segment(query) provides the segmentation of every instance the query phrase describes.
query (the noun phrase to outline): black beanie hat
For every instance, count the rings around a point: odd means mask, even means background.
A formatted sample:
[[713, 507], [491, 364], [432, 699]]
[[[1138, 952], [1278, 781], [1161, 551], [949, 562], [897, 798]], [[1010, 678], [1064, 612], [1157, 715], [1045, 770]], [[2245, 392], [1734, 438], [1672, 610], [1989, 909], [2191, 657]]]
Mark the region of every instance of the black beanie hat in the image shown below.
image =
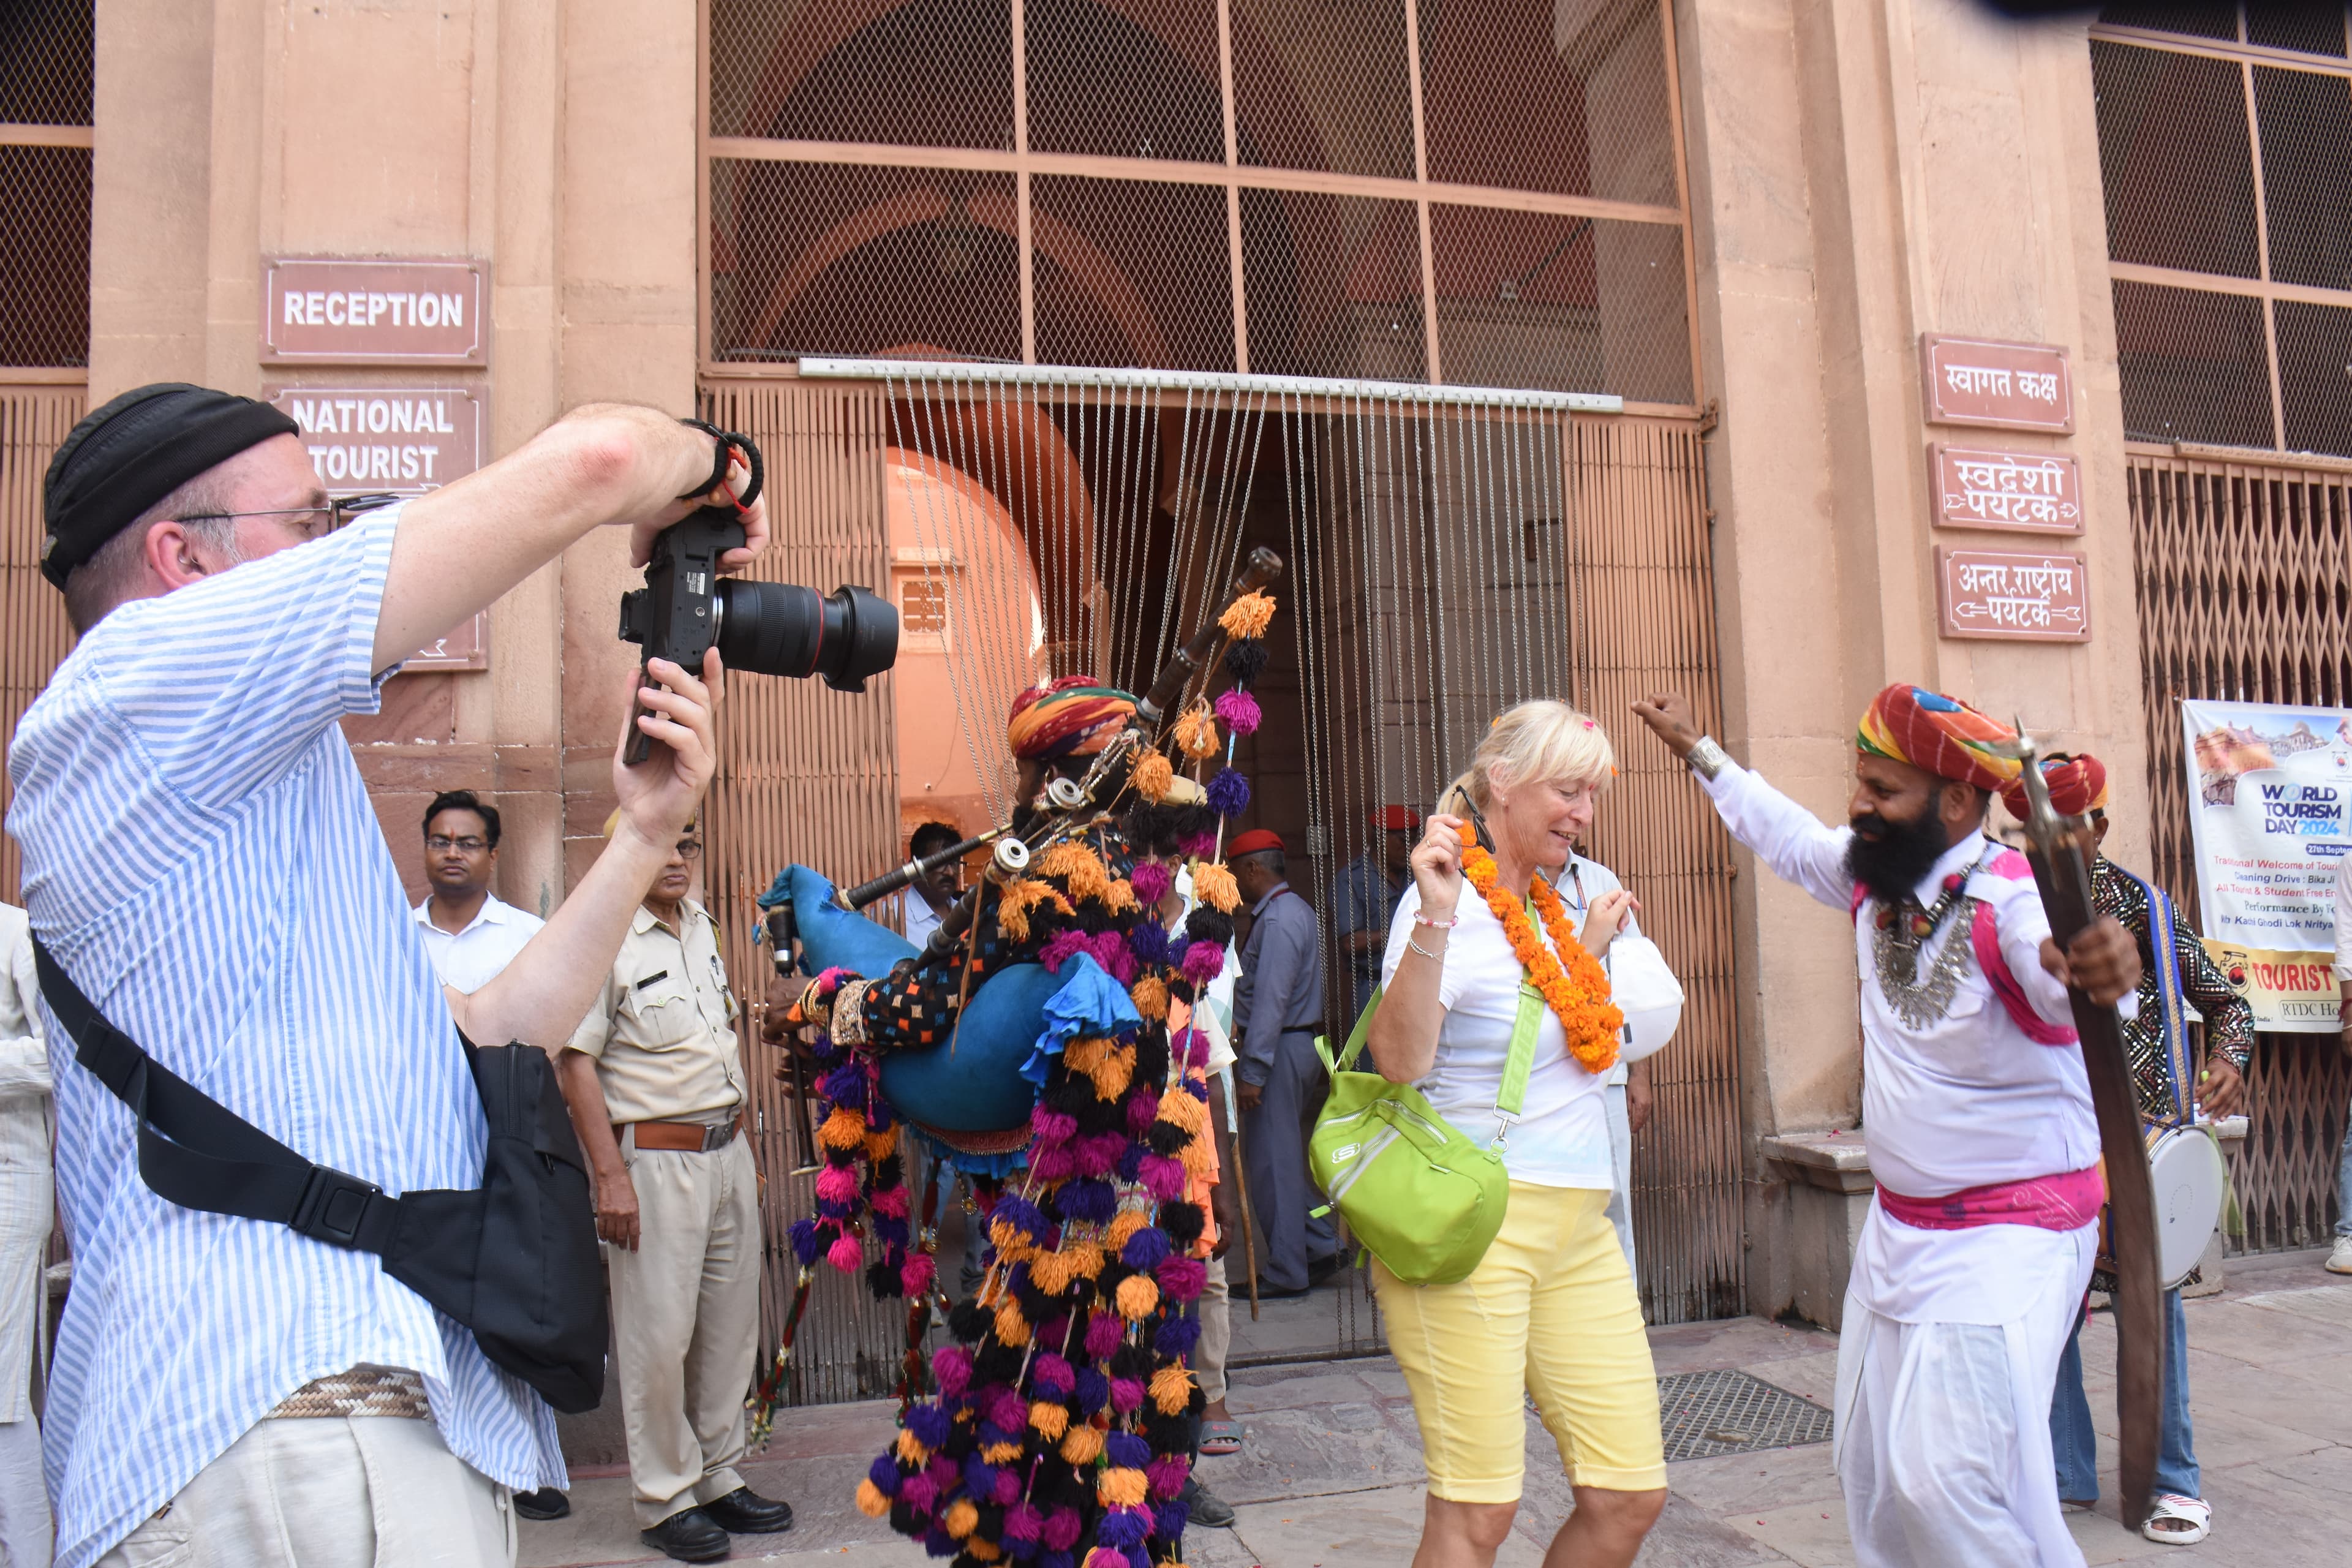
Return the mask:
[[142, 513], [184, 484], [264, 440], [300, 429], [291, 418], [263, 402], [185, 384], [152, 384], [119, 395], [80, 420], [55, 453], [44, 480], [45, 543], [41, 572], [60, 591], [72, 569], [89, 560]]

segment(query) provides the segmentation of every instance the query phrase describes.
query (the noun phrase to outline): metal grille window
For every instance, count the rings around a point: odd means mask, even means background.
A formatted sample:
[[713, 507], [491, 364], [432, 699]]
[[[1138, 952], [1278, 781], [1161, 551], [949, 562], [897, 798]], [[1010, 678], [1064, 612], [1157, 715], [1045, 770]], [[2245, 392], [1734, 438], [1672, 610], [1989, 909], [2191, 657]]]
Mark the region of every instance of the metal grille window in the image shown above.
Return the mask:
[[703, 358], [713, 371], [814, 355], [935, 354], [1039, 363], [1270, 373], [1615, 393], [1652, 411], [1692, 411], [1699, 399], [1685, 173], [1670, 6], [1662, 0], [1327, 0], [1308, 13], [1277, 0], [854, 0], [794, 15], [750, 0], [709, 0], [709, 298]]
[[12, 0], [0, 9], [0, 191], [7, 194], [0, 207], [0, 369], [51, 369], [87, 366], [89, 344], [89, 281], [94, 40], [93, 0]]
[[2120, 4], [2104, 9], [2091, 40], [2126, 431], [2132, 440], [2352, 455], [2352, 193], [2343, 174], [2352, 164], [2352, 59], [2346, 6], [2217, 8]]

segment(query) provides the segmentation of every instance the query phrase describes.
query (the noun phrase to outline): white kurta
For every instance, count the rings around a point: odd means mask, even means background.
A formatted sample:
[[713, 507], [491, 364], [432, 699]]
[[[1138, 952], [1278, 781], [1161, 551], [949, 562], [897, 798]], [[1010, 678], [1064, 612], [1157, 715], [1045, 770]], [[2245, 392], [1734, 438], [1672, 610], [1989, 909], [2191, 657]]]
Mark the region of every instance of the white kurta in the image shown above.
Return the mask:
[[[1836, 1405], [1836, 1458], [1857, 1558], [1864, 1568], [2004, 1563], [2066, 1568], [2082, 1563], [2057, 1498], [2047, 1418], [2058, 1359], [2087, 1286], [2097, 1226], [2061, 1233], [2016, 1224], [1929, 1231], [1894, 1221], [1874, 1200], [1859, 1235], [1844, 1309]], [[1888, 1189], [1916, 1198], [2084, 1169], [2099, 1157], [2098, 1135], [2079, 1047], [2037, 1044], [2009, 1015], [1971, 954], [1943, 1018], [1914, 1030], [1892, 1010], [1876, 974], [1872, 910], [1854, 921], [1864, 1046], [1864, 1118], [1874, 1175]], [[1706, 786], [1732, 833], [1784, 879], [1842, 911], [1851, 910], [1853, 883], [1844, 866], [1851, 829], [1828, 827], [1755, 774], [1730, 765]], [[1921, 904], [1933, 905], [1944, 878], [1983, 861], [1966, 890], [1992, 910], [2002, 956], [2032, 1011], [2047, 1024], [2072, 1024], [2066, 992], [2040, 967], [2039, 948], [2049, 924], [2021, 858], [1973, 833], [1947, 851], [1917, 889]], [[1951, 931], [1948, 923], [1925, 944], [1922, 969]]]

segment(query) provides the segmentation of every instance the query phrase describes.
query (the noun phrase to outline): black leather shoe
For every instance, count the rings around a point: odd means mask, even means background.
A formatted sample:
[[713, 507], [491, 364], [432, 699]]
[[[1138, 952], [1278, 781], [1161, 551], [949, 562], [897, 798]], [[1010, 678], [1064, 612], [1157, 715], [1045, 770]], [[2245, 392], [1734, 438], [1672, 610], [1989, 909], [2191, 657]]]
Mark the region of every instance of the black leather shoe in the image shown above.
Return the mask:
[[571, 1509], [567, 1495], [559, 1488], [546, 1487], [530, 1491], [518, 1492], [513, 1495], [512, 1501], [516, 1514], [524, 1519], [541, 1521], [558, 1520], [569, 1515]]
[[776, 1533], [789, 1530], [793, 1522], [793, 1511], [789, 1502], [762, 1497], [745, 1486], [703, 1506], [701, 1511], [721, 1529], [732, 1533]]
[[677, 1562], [704, 1563], [723, 1560], [730, 1555], [731, 1543], [729, 1532], [716, 1522], [703, 1508], [697, 1507], [672, 1515], [655, 1527], [640, 1532], [641, 1542]]
[[1181, 1495], [1188, 1506], [1188, 1522], [1207, 1528], [1228, 1529], [1235, 1525], [1236, 1510], [1193, 1478], [1188, 1478]]

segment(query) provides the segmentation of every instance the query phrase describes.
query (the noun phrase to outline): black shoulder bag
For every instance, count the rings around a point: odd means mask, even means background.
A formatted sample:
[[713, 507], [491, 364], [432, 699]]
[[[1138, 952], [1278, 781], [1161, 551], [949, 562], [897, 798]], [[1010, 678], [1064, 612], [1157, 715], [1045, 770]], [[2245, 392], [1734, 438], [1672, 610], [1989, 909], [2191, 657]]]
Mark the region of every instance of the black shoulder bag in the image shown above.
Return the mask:
[[377, 1255], [384, 1272], [472, 1331], [487, 1358], [532, 1386], [558, 1411], [574, 1415], [598, 1406], [604, 1384], [607, 1315], [588, 1172], [547, 1054], [521, 1043], [483, 1049], [461, 1038], [482, 1102], [488, 1129], [482, 1184], [477, 1189], [416, 1191], [391, 1198], [372, 1184], [309, 1161], [172, 1073], [105, 1018], [37, 940], [35, 952], [42, 994], [77, 1044], [76, 1060], [130, 1108], [137, 1122], [140, 1174], [151, 1191], [183, 1207], [283, 1224], [308, 1239]]

